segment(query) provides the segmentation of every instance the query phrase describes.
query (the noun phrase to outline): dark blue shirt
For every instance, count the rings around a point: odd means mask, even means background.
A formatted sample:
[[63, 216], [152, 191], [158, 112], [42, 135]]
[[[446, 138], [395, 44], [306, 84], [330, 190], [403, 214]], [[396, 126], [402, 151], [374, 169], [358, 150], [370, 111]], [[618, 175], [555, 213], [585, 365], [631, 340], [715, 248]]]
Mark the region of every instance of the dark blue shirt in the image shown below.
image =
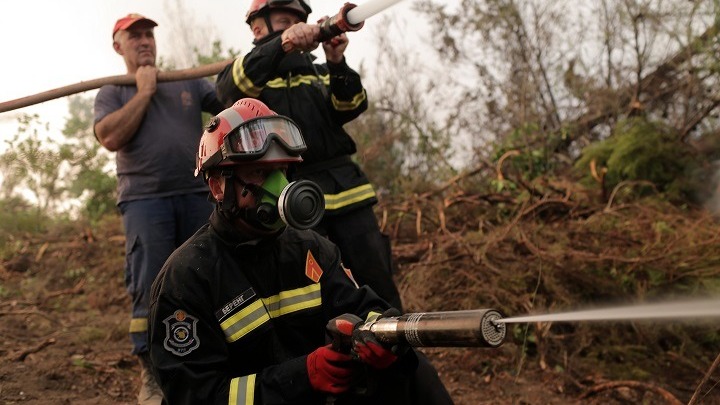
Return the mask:
[[[157, 83], [157, 88], [140, 126], [130, 142], [116, 152], [116, 168], [118, 179], [118, 203], [140, 199], [157, 198], [207, 191], [207, 187], [201, 177], [194, 177], [195, 159], [202, 133], [202, 111], [208, 112], [214, 115], [222, 111], [222, 105], [217, 99], [213, 85], [205, 79]], [[99, 91], [95, 100], [95, 123], [125, 105], [137, 92], [137, 86], [105, 85]]]

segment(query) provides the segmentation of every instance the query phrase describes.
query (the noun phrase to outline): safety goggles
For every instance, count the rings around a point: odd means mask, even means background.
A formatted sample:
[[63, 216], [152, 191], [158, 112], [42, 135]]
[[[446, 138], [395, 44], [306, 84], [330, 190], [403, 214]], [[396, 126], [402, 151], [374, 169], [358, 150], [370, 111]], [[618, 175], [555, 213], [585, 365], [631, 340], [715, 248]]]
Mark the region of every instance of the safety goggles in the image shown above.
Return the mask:
[[277, 116], [255, 118], [244, 122], [225, 137], [222, 147], [224, 158], [235, 161], [254, 160], [264, 155], [273, 140], [290, 153], [300, 154], [307, 149], [306, 145], [299, 129], [293, 121], [286, 117], [277, 115]]

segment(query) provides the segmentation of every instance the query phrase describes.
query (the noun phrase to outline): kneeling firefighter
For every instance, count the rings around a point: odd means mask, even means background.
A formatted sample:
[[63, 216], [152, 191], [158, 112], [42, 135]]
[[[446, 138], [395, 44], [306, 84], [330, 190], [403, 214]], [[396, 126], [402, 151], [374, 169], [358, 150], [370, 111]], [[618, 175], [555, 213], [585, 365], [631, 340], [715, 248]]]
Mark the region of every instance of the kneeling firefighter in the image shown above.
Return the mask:
[[[168, 404], [364, 404], [370, 402], [400, 404], [449, 404], [453, 403], [429, 362], [410, 347], [387, 347], [368, 333], [357, 333], [356, 324], [398, 312], [367, 286], [358, 287], [350, 271], [343, 267], [338, 247], [311, 228], [323, 213], [323, 195], [311, 181], [288, 182], [284, 174], [288, 164], [299, 162], [306, 145], [298, 128], [291, 119], [276, 114], [259, 100], [243, 98], [211, 120], [202, 137], [198, 151], [196, 175], [202, 175], [207, 182], [216, 207], [208, 223], [171, 255], [153, 285], [150, 312], [150, 353], [155, 374]], [[349, 325], [350, 345], [332, 346], [325, 328], [335, 324]]]

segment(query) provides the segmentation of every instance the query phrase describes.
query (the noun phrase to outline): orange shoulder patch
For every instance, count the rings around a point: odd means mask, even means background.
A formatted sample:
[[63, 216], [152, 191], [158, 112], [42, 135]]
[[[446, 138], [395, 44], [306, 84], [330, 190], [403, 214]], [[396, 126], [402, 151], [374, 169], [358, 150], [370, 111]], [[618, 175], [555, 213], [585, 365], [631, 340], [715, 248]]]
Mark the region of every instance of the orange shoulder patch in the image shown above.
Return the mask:
[[308, 250], [306, 260], [305, 271], [305, 275], [316, 283], [319, 281], [323, 273], [323, 271], [313, 256], [310, 250]]

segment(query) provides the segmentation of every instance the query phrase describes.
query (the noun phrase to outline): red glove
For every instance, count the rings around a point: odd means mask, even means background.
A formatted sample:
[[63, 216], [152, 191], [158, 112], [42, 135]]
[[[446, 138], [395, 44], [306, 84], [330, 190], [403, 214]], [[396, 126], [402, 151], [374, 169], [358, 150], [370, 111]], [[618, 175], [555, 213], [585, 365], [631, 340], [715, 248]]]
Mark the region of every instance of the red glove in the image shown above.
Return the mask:
[[352, 377], [352, 360], [350, 355], [337, 352], [333, 350], [328, 345], [319, 348], [308, 355], [306, 364], [309, 378], [311, 385], [315, 390], [334, 394], [338, 394], [346, 391], [350, 388], [350, 384]]
[[384, 347], [375, 337], [372, 332], [364, 330], [355, 330], [352, 336], [354, 353], [355, 351], [358, 357], [363, 363], [367, 364], [376, 369], [385, 369], [394, 363], [399, 358], [392, 350]]

